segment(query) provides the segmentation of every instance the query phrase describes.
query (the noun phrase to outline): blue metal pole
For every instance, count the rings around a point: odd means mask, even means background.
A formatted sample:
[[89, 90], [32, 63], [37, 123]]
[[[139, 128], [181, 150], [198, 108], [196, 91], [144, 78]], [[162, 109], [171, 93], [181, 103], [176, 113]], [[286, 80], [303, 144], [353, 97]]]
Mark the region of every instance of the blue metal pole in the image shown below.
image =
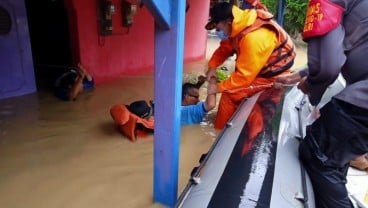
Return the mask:
[[280, 26], [283, 26], [284, 14], [285, 7], [286, 1], [287, 0], [279, 0], [278, 3], [277, 21]]
[[[154, 182], [153, 186], [154, 196], [154, 201], [170, 207], [174, 207], [177, 199], [178, 185], [179, 154], [180, 138], [180, 132], [181, 128], [180, 123], [181, 92], [183, 68], [184, 38], [185, 18], [185, 0], [165, 0], [155, 0], [152, 4], [157, 6], [156, 13], [159, 18], [155, 18], [155, 66], [154, 77], [155, 120], [154, 143]], [[159, 13], [164, 11], [169, 11], [171, 15]], [[169, 25], [166, 23], [169, 19]]]

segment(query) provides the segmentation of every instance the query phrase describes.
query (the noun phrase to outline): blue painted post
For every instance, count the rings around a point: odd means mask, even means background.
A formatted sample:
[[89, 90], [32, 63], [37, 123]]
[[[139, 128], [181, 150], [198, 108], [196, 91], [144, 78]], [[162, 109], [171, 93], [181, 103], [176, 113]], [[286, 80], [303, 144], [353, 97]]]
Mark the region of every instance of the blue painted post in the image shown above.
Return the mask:
[[285, 5], [285, 1], [287, 0], [279, 0], [278, 3], [277, 21], [280, 26], [283, 26], [284, 15]]
[[183, 66], [184, 40], [185, 14], [185, 0], [172, 0], [162, 1], [155, 0], [154, 5], [166, 4], [170, 5], [170, 23], [168, 31], [164, 26], [167, 24], [157, 21], [161, 19], [164, 20], [167, 15], [162, 14], [156, 19], [155, 32], [155, 78], [154, 82], [155, 116], [154, 147], [154, 201], [166, 205], [173, 208], [177, 200], [178, 183], [179, 155], [180, 135], [180, 117], [181, 93]]

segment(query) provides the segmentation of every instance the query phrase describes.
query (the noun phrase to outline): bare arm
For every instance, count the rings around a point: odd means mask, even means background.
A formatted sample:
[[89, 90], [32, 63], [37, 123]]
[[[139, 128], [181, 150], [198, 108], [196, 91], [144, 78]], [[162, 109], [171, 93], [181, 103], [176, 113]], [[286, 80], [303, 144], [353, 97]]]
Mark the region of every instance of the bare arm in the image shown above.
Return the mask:
[[220, 45], [215, 51], [212, 55], [208, 63], [208, 69], [206, 73], [206, 76], [208, 80], [209, 82], [211, 78], [213, 76], [217, 77], [216, 76], [216, 71], [217, 67], [221, 65], [227, 58], [233, 55], [233, 49], [231, 41], [227, 40], [223, 41], [220, 42]]
[[284, 75], [279, 75], [281, 76], [276, 77], [274, 84], [274, 85], [276, 88], [280, 88], [286, 86], [294, 85], [301, 81], [302, 79], [303, 78], [308, 75], [308, 67], [306, 66], [302, 66], [304, 67], [294, 70], [292, 73]]
[[83, 78], [86, 77], [87, 79], [87, 80], [91, 81], [93, 78], [92, 77], [87, 71], [81, 64], [82, 63], [78, 63], [78, 68], [81, 75], [82, 73]]
[[207, 97], [205, 103], [205, 107], [207, 112], [215, 108], [216, 104], [216, 100], [217, 86], [217, 82], [216, 77], [211, 77], [209, 80], [208, 86], [207, 89]]

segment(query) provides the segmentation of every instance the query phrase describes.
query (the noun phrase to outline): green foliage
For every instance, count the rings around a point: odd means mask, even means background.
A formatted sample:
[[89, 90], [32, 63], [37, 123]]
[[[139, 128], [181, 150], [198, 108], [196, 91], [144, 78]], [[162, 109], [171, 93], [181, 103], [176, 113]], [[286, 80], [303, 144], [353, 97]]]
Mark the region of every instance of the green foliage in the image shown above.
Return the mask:
[[[288, 33], [293, 36], [302, 32], [304, 25], [306, 10], [307, 10], [308, 0], [286, 0], [286, 6], [285, 6], [283, 26]], [[262, 3], [266, 5], [270, 12], [275, 15], [275, 19], [277, 16], [278, 4], [278, 0], [261, 0]]]

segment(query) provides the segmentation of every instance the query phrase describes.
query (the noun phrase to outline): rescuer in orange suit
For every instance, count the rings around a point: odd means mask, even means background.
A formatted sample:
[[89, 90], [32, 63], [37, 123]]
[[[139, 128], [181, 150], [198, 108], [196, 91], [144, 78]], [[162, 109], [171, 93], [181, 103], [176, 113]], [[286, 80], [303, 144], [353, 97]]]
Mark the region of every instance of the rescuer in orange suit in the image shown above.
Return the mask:
[[221, 65], [224, 61], [235, 53], [237, 57], [236, 60], [235, 69], [228, 78], [218, 84], [218, 92], [222, 93], [215, 122], [215, 129], [222, 129], [233, 114], [243, 99], [251, 96], [260, 91], [271, 87], [275, 77], [288, 72], [293, 63], [295, 55], [293, 42], [286, 32], [272, 19], [274, 16], [264, 9], [257, 7], [243, 10], [238, 7], [228, 3], [224, 2], [214, 5], [210, 10], [210, 21], [206, 26], [207, 30], [215, 29], [218, 36], [221, 40], [220, 45], [215, 51], [208, 63], [207, 77], [216, 76], [216, 68]]

